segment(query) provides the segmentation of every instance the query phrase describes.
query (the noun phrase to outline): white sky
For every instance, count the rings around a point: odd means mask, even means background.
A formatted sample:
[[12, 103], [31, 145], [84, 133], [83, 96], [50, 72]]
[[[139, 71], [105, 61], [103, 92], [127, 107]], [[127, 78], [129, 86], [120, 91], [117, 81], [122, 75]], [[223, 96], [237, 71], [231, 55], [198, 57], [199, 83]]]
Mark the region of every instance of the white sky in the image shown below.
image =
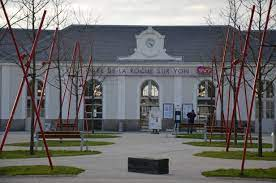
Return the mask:
[[[72, 0], [72, 6], [76, 9], [80, 9], [86, 12], [92, 11], [92, 17], [99, 17], [97, 24], [106, 24], [149, 25], [199, 25], [206, 24], [205, 16], [206, 18], [211, 11], [212, 16], [218, 17], [221, 9], [225, 7], [226, 0]], [[219, 24], [223, 22], [216, 22], [214, 23]], [[214, 19], [218, 20], [217, 18]]]

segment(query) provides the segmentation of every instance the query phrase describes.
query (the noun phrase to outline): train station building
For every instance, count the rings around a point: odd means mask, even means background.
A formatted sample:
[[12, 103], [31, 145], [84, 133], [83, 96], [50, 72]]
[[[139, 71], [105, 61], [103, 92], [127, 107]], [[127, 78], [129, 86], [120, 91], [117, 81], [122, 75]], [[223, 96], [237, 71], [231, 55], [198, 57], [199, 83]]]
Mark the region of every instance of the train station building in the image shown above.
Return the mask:
[[[218, 60], [216, 69], [220, 69], [221, 58], [227, 30], [227, 26], [128, 26], [106, 25], [72, 25], [60, 31], [60, 55], [63, 80], [62, 94], [67, 89], [64, 84], [69, 75], [65, 74], [71, 62], [75, 42], [79, 41], [82, 58], [86, 65], [91, 54], [93, 59], [93, 67], [88, 79], [88, 87], [83, 100], [79, 114], [80, 128], [86, 119], [90, 127], [93, 122], [95, 129], [109, 131], [136, 131], [148, 129], [151, 111], [157, 111], [161, 120], [162, 129], [173, 128], [175, 117], [175, 111], [181, 111], [181, 121], [187, 122], [187, 113], [194, 109], [197, 115], [196, 121], [207, 122], [210, 111], [215, 105], [215, 100], [218, 93], [216, 74], [211, 75], [215, 68], [214, 57]], [[22, 71], [17, 63], [16, 54], [9, 36], [7, 32], [0, 44], [0, 110], [1, 130], [3, 130], [14, 102], [19, 85], [22, 78]], [[45, 93], [41, 93], [44, 69], [42, 62], [47, 60], [49, 49], [43, 52], [42, 45], [50, 45], [53, 30], [43, 31], [39, 45], [41, 53], [37, 53], [37, 77], [35, 98], [39, 100], [41, 95], [44, 95], [41, 114], [42, 121], [53, 126], [59, 115], [59, 93], [56, 64], [51, 70]], [[266, 90], [263, 95], [263, 132], [271, 132], [276, 121], [275, 94], [276, 87], [275, 72], [271, 71], [263, 81]], [[30, 130], [31, 104], [30, 98], [25, 85], [15, 116], [12, 126], [13, 130]], [[236, 115], [241, 121], [246, 122], [246, 115], [245, 98], [251, 95], [251, 88], [247, 86], [248, 96], [243, 93], [244, 83], [241, 89], [239, 100], [239, 107], [240, 113]], [[15, 31], [19, 43], [22, 47], [24, 53], [24, 46], [30, 49], [27, 39], [27, 30], [19, 29]], [[69, 92], [67, 92], [62, 109], [63, 119], [67, 119], [69, 99]], [[223, 96], [225, 116], [227, 113], [227, 105], [229, 84], [225, 84]], [[75, 118], [76, 99], [73, 94], [69, 116], [71, 120]], [[220, 123], [221, 106], [219, 103], [216, 109], [216, 121]], [[247, 81], [252, 84], [252, 74], [246, 70], [245, 76]], [[253, 129], [257, 129], [256, 117], [257, 112], [254, 108], [253, 119]], [[272, 30], [269, 37], [276, 34]], [[93, 92], [88, 91], [93, 87]], [[229, 65], [229, 57], [226, 64]]]

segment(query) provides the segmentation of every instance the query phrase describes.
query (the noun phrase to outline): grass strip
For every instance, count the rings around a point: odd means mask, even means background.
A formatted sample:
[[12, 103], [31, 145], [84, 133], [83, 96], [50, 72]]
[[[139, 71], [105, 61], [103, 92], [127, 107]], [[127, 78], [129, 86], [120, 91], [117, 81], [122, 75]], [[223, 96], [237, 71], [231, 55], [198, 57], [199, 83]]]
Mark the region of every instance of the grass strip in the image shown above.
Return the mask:
[[274, 166], [273, 168], [263, 169], [245, 169], [243, 175], [240, 174], [240, 169], [219, 169], [211, 171], [205, 171], [201, 174], [207, 177], [231, 177], [248, 178], [252, 178], [271, 179], [276, 179], [276, 169]]
[[[213, 143], [205, 142], [184, 142], [183, 144], [193, 145], [193, 146], [210, 147], [226, 147], [225, 142], [211, 142]], [[243, 148], [243, 143], [239, 142], [240, 143], [234, 144], [232, 141], [230, 144], [230, 147], [235, 148]], [[249, 142], [248, 144], [248, 148], [257, 148], [258, 146], [258, 144], [254, 143], [251, 145]], [[272, 148], [272, 145], [267, 143], [263, 143], [263, 148]]]
[[[194, 156], [205, 157], [211, 158], [228, 159], [236, 159], [240, 160], [242, 159], [242, 155], [243, 151], [231, 151], [227, 152], [223, 151], [202, 151], [204, 152], [194, 154]], [[257, 152], [249, 152], [248, 150], [246, 157], [247, 160], [261, 160], [272, 161], [276, 161], [276, 152], [263, 152], [263, 157], [258, 157]]]
[[49, 166], [45, 165], [33, 165], [29, 166], [14, 166], [0, 167], [0, 175], [5, 176], [27, 175], [77, 175], [85, 171], [85, 170], [78, 168], [74, 167], [62, 166], [54, 166], [53, 171]]
[[86, 133], [85, 138], [116, 138], [120, 137], [120, 136], [112, 134], [104, 133], [95, 133], [93, 134], [87, 134]]
[[[30, 155], [30, 154], [29, 150], [16, 150], [14, 151], [4, 151], [1, 153], [0, 154], [0, 159], [15, 159], [34, 158], [42, 158], [46, 157], [46, 152], [44, 151], [36, 151], [35, 150], [34, 155]], [[71, 156], [91, 155], [99, 154], [102, 152], [96, 151], [77, 151], [59, 150], [50, 150], [51, 155], [52, 157]]]
[[[71, 141], [73, 140], [47, 140], [47, 142], [48, 146], [53, 147], [67, 147], [76, 146], [80, 146], [80, 141], [75, 140]], [[87, 141], [89, 142], [84, 142], [84, 145], [93, 146], [99, 146], [115, 144], [113, 142], [97, 141]], [[17, 146], [22, 146], [26, 147], [30, 146], [29, 142], [22, 142], [20, 143], [16, 143], [8, 144], [6, 145]], [[41, 140], [39, 143], [40, 148], [43, 144], [43, 143]]]
[[[194, 134], [182, 134], [176, 135], [176, 138], [184, 138], [199, 139], [204, 139], [204, 134], [200, 133], [196, 133]], [[213, 134], [212, 137], [212, 139], [217, 140], [225, 140], [226, 138], [225, 134]], [[243, 136], [239, 135], [238, 134], [237, 140], [243, 140]], [[257, 140], [257, 138], [256, 137], [252, 137], [252, 140]], [[207, 139], [210, 139], [211, 135], [207, 135]], [[232, 134], [231, 137], [232, 141], [234, 138], [234, 137]]]

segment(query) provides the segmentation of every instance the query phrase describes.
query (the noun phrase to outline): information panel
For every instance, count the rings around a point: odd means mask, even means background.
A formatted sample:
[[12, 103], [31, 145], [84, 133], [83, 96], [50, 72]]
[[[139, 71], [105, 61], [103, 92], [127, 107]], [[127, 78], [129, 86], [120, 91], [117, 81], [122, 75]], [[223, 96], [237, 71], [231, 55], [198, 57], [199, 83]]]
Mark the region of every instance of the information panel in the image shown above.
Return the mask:
[[174, 111], [174, 104], [170, 103], [167, 103], [163, 104], [163, 118], [166, 119], [173, 119]]
[[182, 108], [183, 119], [188, 119], [187, 114], [193, 110], [193, 104], [189, 103], [185, 104], [184, 105], [183, 103]]

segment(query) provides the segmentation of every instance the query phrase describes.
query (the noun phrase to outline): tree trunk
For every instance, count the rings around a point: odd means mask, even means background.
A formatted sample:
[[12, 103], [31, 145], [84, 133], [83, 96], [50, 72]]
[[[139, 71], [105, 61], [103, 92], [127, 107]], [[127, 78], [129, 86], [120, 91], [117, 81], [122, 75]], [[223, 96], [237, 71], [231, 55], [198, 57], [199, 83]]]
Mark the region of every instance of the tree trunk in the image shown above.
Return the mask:
[[262, 149], [262, 119], [264, 115], [263, 112], [262, 94], [263, 92], [263, 83], [261, 81], [262, 76], [260, 72], [259, 76], [258, 80], [259, 80], [257, 87], [258, 87], [257, 92], [258, 90], [258, 100], [257, 105], [259, 106], [257, 106], [259, 111], [258, 116], [258, 124], [259, 128], [258, 135], [258, 157], [262, 157], [263, 156]]
[[75, 111], [76, 109], [76, 120], [77, 130], [78, 128], [78, 104], [79, 97], [78, 93], [79, 95], [78, 89], [79, 85], [78, 87], [79, 83], [78, 82], [79, 78], [78, 80], [79, 74], [79, 64], [77, 69], [76, 76], [76, 82], [75, 86], [76, 100], [75, 109], [76, 107]]
[[[238, 141], [237, 138], [238, 140], [237, 135], [237, 128], [238, 124], [237, 117], [236, 113], [237, 109], [235, 109], [234, 116], [235, 114], [234, 119], [234, 143], [236, 146], [238, 142], [236, 141]], [[236, 96], [236, 66], [234, 66], [233, 71], [233, 104]], [[231, 140], [231, 137], [230, 138]]]
[[[33, 155], [34, 153], [34, 133], [35, 131], [34, 126], [35, 118], [35, 114], [34, 110], [35, 106], [34, 107], [32, 103], [31, 114], [31, 127], [30, 144], [30, 154]], [[36, 81], [35, 83], [36, 77], [36, 70], [35, 56], [34, 54], [33, 61], [32, 67], [33, 65], [32, 72], [32, 86], [31, 91], [34, 98], [35, 103], [36, 101], [35, 97], [36, 95], [35, 87], [36, 85]], [[32, 2], [32, 25], [33, 41], [34, 43], [36, 33], [35, 32], [35, 16], [34, 7], [34, 0]]]
[[59, 53], [60, 55], [60, 46], [59, 41], [60, 43], [59, 39], [60, 41], [59, 35], [59, 31], [58, 29], [57, 36], [57, 64], [58, 74], [59, 90], [59, 117], [60, 129], [62, 132], [62, 125], [63, 127], [62, 122], [62, 86], [61, 75], [60, 60]]

